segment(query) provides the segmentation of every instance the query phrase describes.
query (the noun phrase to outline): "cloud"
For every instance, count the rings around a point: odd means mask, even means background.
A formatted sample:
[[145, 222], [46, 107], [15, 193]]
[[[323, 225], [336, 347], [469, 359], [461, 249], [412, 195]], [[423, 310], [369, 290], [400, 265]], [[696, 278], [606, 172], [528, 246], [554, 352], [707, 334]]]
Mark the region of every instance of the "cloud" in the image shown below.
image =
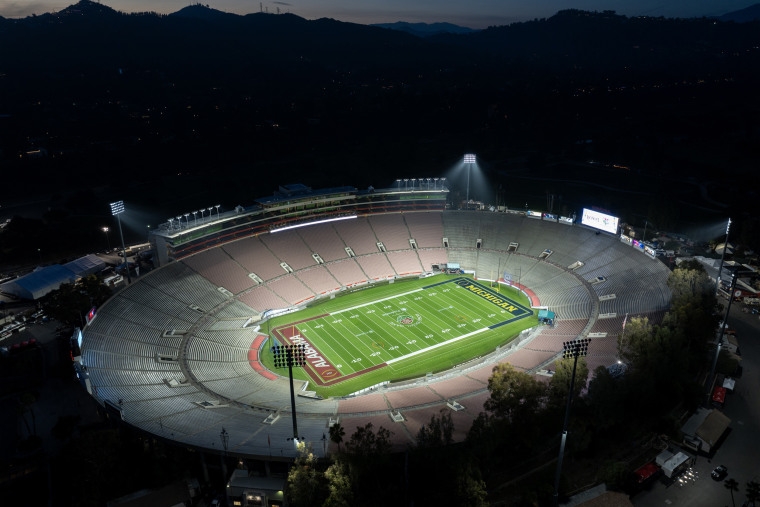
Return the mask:
[[270, 3], [272, 3], [277, 5], [288, 6], [292, 6], [292, 4], [286, 2], [278, 1], [274, 1]]

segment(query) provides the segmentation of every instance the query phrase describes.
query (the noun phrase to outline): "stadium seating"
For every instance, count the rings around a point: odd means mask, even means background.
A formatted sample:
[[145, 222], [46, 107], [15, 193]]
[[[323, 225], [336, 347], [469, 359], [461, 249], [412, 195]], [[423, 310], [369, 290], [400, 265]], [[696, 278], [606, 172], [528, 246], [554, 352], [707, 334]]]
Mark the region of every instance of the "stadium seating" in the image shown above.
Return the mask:
[[[393, 442], [400, 450], [412, 442], [419, 429], [442, 410], [449, 410], [455, 422], [455, 439], [460, 442], [488, 396], [487, 383], [495, 362], [507, 362], [530, 374], [553, 363], [565, 342], [587, 332], [607, 333], [592, 340], [587, 361], [590, 369], [615, 363], [623, 319], [645, 314], [655, 322], [661, 319], [671, 296], [666, 284], [668, 268], [608, 235], [598, 235], [586, 228], [542, 221], [505, 213], [440, 211], [374, 215], [241, 239], [164, 266], [125, 288], [99, 309], [98, 317], [85, 328], [82, 356], [97, 400], [121, 400], [126, 421], [144, 430], [192, 446], [219, 450], [219, 432], [223, 426], [230, 433], [229, 451], [249, 455], [293, 456], [288, 380], [279, 372], [268, 371], [259, 361], [258, 351], [264, 340], [249, 324], [267, 310], [286, 308], [327, 293], [371, 281], [432, 270], [432, 265], [454, 261], [480, 278], [502, 277], [505, 272], [558, 315], [555, 326], [539, 328], [521, 343], [480, 362], [403, 387], [390, 387], [342, 399], [319, 399], [303, 395], [296, 397], [299, 431], [322, 453], [319, 442], [330, 420], [339, 417], [348, 434], [368, 421], [393, 431]], [[454, 412], [445, 403], [456, 399], [465, 409]], [[389, 415], [400, 411], [403, 422], [394, 422]], [[604, 275], [603, 283], [589, 284], [588, 279]], [[546, 260], [537, 258], [547, 248], [553, 252]], [[572, 272], [568, 267], [578, 260], [584, 265]], [[298, 381], [295, 389], [300, 393], [306, 383]], [[442, 238], [448, 238], [449, 248], [443, 248]], [[507, 252], [512, 243], [518, 244], [516, 251]]]
[[347, 220], [333, 223], [333, 226], [345, 245], [351, 248], [357, 256], [362, 255], [379, 252], [377, 244], [378, 240], [368, 221], [364, 216], [353, 220]]
[[349, 257], [344, 247], [346, 246], [336, 232], [331, 222], [302, 228], [297, 231], [312, 253], [317, 253], [325, 262], [329, 262]]
[[413, 238], [420, 249], [425, 248], [440, 248], [442, 245], [442, 239], [444, 236], [444, 231], [440, 213], [432, 212], [412, 212], [403, 214], [411, 238]]

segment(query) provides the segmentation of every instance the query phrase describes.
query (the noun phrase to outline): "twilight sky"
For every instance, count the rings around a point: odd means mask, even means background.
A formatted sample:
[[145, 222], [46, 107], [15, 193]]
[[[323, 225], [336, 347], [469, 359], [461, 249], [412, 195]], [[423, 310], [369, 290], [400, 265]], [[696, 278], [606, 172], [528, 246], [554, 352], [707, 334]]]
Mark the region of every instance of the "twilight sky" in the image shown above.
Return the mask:
[[[638, 15], [673, 17], [694, 17], [719, 15], [750, 6], [759, 0], [512, 0], [274, 0], [203, 0], [202, 3], [219, 10], [241, 14], [257, 12], [262, 8], [274, 14], [279, 6], [280, 12], [289, 12], [308, 19], [326, 17], [363, 24], [400, 21], [417, 22], [449, 22], [473, 28], [479, 28], [550, 16], [562, 9], [575, 8], [592, 11], [613, 10], [620, 14], [631, 16]], [[0, 0], [0, 17], [19, 17], [57, 11], [79, 0]], [[104, 4], [123, 12], [153, 11], [170, 14], [198, 0], [99, 0]]]

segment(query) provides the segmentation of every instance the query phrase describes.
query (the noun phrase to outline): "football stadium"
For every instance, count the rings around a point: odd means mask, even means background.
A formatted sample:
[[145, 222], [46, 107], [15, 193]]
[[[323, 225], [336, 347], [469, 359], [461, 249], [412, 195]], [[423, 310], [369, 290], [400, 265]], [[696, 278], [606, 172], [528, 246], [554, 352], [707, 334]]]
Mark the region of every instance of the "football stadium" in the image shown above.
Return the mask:
[[[405, 449], [433, 415], [449, 409], [455, 426], [455, 440], [462, 441], [488, 396], [487, 382], [495, 363], [508, 362], [520, 370], [540, 376], [550, 375], [566, 341], [591, 337], [587, 360], [589, 369], [617, 364], [617, 339], [629, 317], [642, 315], [658, 322], [669, 305], [668, 270], [644, 245], [619, 233], [616, 217], [588, 209], [579, 212], [580, 220], [532, 210], [448, 210], [448, 190], [442, 181], [421, 180], [389, 189], [342, 187], [315, 191], [301, 185], [288, 186], [246, 208], [173, 217], [150, 234], [157, 269], [132, 281], [93, 314], [79, 337], [81, 353], [76, 365], [81, 382], [103, 408], [132, 427], [187, 446], [246, 457], [294, 457], [293, 437], [310, 441], [319, 456], [329, 450], [328, 427], [338, 422], [350, 433], [369, 422], [390, 429], [395, 448]], [[290, 368], [282, 362], [281, 350], [295, 351]], [[222, 450], [220, 432], [228, 437]]]

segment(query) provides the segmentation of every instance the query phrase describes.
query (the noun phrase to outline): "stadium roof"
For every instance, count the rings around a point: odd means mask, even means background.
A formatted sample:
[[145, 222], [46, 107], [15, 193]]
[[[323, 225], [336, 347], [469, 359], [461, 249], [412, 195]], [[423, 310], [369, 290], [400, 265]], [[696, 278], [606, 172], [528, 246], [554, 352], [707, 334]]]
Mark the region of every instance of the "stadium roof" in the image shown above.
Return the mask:
[[256, 203], [266, 206], [289, 202], [295, 198], [299, 199], [320, 197], [332, 195], [355, 193], [357, 191], [356, 187], [348, 186], [314, 190], [302, 184], [281, 186], [279, 191], [274, 194], [276, 195], [256, 199]]

